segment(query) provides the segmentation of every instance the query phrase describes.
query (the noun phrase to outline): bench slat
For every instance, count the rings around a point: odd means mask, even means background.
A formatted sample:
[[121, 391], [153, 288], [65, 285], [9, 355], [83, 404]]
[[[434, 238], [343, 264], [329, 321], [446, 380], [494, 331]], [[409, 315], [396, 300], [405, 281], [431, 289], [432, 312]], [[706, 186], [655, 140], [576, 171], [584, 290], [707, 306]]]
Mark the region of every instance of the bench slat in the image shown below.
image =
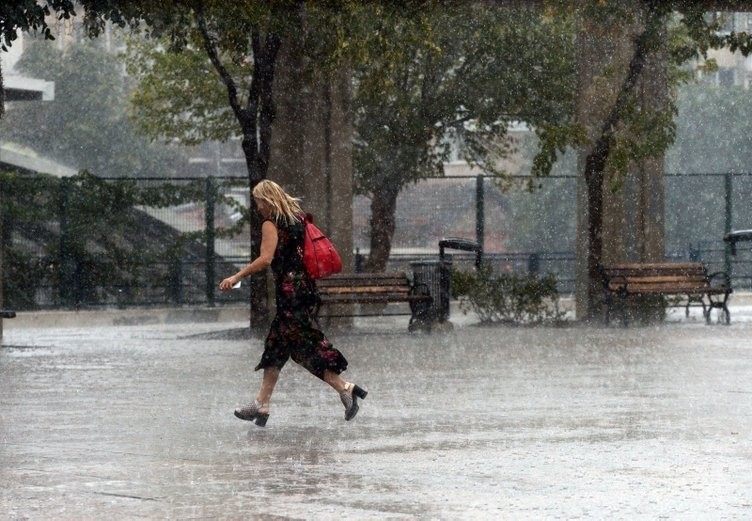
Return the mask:
[[653, 270], [670, 269], [690, 269], [703, 268], [704, 264], [697, 262], [675, 262], [677, 263], [669, 262], [664, 263], [621, 263], [603, 266], [604, 269], [631, 269], [641, 271], [655, 269]]
[[[692, 286], [681, 286], [677, 285], [669, 286], [663, 286], [649, 285], [645, 286], [636, 285], [628, 287], [627, 294], [645, 293], [664, 294], [685, 294], [689, 293], [706, 294], [710, 293], [717, 294], [725, 293], [729, 290], [723, 287], [702, 286], [704, 287]], [[616, 286], [609, 289], [612, 291], [617, 292], [621, 290], [623, 286]]]
[[390, 272], [362, 272], [356, 273], [352, 272], [346, 273], [339, 273], [333, 274], [325, 278], [319, 280], [334, 280], [344, 278], [386, 278], [398, 276], [406, 276], [406, 272], [402, 271], [394, 271]]
[[316, 284], [320, 291], [327, 290], [330, 288], [338, 288], [342, 287], [353, 288], [353, 290], [359, 290], [362, 288], [387, 286], [394, 287], [410, 287], [409, 281], [405, 280], [401, 281], [392, 279], [384, 279], [386, 280], [375, 282], [377, 281], [348, 281], [346, 280], [340, 281], [336, 284], [331, 283], [325, 284]]
[[341, 278], [332, 280], [328, 278], [317, 281], [317, 287], [321, 288], [334, 287], [350, 286], [354, 287], [369, 286], [398, 285], [396, 286], [409, 286], [410, 283], [406, 276], [402, 277], [385, 277], [376, 279], [374, 278], [360, 278], [356, 279], [350, 278]]
[[324, 298], [322, 295], [322, 303], [330, 304], [345, 303], [378, 303], [401, 302], [426, 301], [430, 300], [431, 296], [419, 295], [414, 295], [401, 294], [397, 295], [335, 295]]
[[680, 272], [678, 271], [673, 272], [667, 271], [657, 272], [659, 271], [651, 271], [637, 272], [630, 270], [631, 271], [615, 272], [604, 272], [605, 277], [609, 279], [617, 279], [632, 278], [647, 279], [655, 277], [671, 277], [684, 279], [685, 278], [695, 278], [704, 279], [707, 275], [705, 271]]
[[619, 282], [623, 281], [628, 284], [635, 283], [644, 283], [648, 284], [653, 283], [666, 283], [681, 282], [696, 283], [700, 284], [706, 281], [707, 277], [703, 275], [693, 275], [689, 276], [681, 275], [662, 275], [640, 276], [631, 275], [633, 276], [619, 277], [612, 277], [611, 279], [615, 282]]
[[[705, 285], [675, 283], [651, 284], [644, 284], [637, 283], [626, 286], [627, 293], [644, 292], [648, 291], [653, 292], [676, 293], [683, 293], [689, 291], [698, 291], [703, 292], [709, 289], [709, 286]], [[617, 284], [613, 289], [618, 291], [624, 287]]]
[[405, 272], [385, 272], [383, 273], [345, 273], [347, 274], [340, 273], [331, 275], [318, 281], [323, 283], [327, 282], [345, 280], [359, 280], [368, 279], [379, 280], [392, 278], [403, 279], [407, 279], [407, 276]]
[[395, 286], [391, 285], [389, 286], [370, 286], [354, 287], [350, 286], [344, 287], [334, 287], [320, 288], [319, 291], [321, 295], [330, 294], [353, 293], [352, 294], [387, 293], [407, 293], [411, 290], [409, 286]]

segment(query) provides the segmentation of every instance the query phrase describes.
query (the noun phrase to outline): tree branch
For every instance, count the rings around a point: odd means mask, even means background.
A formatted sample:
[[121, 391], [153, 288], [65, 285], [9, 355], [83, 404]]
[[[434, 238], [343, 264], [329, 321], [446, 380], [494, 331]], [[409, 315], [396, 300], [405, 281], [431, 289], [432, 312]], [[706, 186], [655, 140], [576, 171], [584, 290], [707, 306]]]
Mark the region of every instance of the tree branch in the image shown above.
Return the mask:
[[259, 113], [260, 125], [260, 135], [259, 158], [261, 170], [266, 173], [271, 155], [272, 123], [276, 116], [276, 112], [273, 97], [273, 86], [275, 66], [276, 61], [281, 42], [280, 38], [275, 32], [267, 34], [263, 56], [264, 60], [260, 68], [257, 72], [260, 77], [260, 109]]
[[259, 84], [261, 64], [263, 60], [260, 42], [260, 35], [258, 27], [255, 25], [251, 27], [251, 40], [253, 67], [252, 75], [248, 93], [248, 97], [246, 105], [246, 109], [249, 113], [256, 114], [258, 110], [258, 104], [260, 88]]
[[4, 86], [2, 72], [2, 63], [0, 63], [0, 118], [1, 120], [4, 114], [5, 96]]
[[238, 120], [242, 124], [246, 117], [246, 113], [240, 106], [237, 96], [237, 87], [233, 79], [219, 58], [215, 39], [209, 33], [201, 2], [198, 2], [194, 9], [196, 19], [200, 33], [202, 37], [204, 48], [212, 64], [227, 88], [229, 103]]
[[610, 148], [610, 143], [617, 125], [622, 118], [625, 109], [643, 71], [650, 48], [650, 43], [654, 41], [663, 22], [663, 18], [656, 2], [648, 2], [647, 26], [637, 39], [633, 55], [630, 61], [626, 76], [611, 111], [601, 127], [601, 133], [594, 146], [593, 153], [603, 153], [607, 155]]

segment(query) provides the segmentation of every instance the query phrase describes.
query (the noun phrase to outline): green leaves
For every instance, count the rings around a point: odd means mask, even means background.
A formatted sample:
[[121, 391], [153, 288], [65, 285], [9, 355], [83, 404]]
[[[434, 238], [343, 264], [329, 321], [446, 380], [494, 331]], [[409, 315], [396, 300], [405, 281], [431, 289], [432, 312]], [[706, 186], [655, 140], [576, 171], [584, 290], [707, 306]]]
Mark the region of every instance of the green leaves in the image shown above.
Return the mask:
[[0, 5], [0, 39], [2, 43], [0, 50], [7, 51], [11, 44], [16, 40], [18, 31], [25, 32], [29, 31], [38, 32], [46, 39], [54, 39], [46, 19], [54, 12], [58, 14], [58, 18], [66, 19], [75, 14], [73, 2], [69, 0], [48, 0], [41, 2], [34, 0], [5, 0]]
[[[388, 183], [398, 182], [403, 185], [424, 177], [442, 174], [442, 161], [447, 160], [450, 141], [461, 157], [486, 172], [504, 174], [496, 165], [513, 150], [506, 134], [510, 121], [522, 121], [538, 126], [558, 124], [563, 128], [573, 115], [574, 75], [574, 34], [571, 23], [553, 23], [538, 10], [509, 8], [477, 3], [425, 2], [422, 11], [408, 18], [391, 11], [383, 12], [373, 23], [374, 28], [367, 36], [362, 61], [355, 66], [356, 141], [355, 146], [356, 192], [369, 193]], [[538, 163], [537, 174], [550, 168], [551, 158], [566, 140], [557, 138]]]
[[[170, 52], [166, 50], [169, 44], [167, 39], [153, 40], [134, 38], [128, 39], [125, 57], [128, 73], [138, 81], [138, 86], [132, 95], [130, 115], [140, 130], [153, 139], [190, 145], [194, 145], [209, 140], [225, 140], [239, 133], [238, 125], [227, 102], [227, 92], [204, 51], [193, 46], [186, 47], [180, 52]], [[235, 77], [247, 77], [251, 72], [249, 63], [230, 64]]]
[[558, 309], [559, 295], [555, 276], [551, 275], [540, 277], [512, 274], [494, 275], [489, 267], [485, 267], [476, 272], [461, 272], [453, 269], [451, 276], [452, 294], [459, 298], [461, 310], [465, 313], [472, 310], [483, 324], [497, 323], [517, 325], [528, 324], [555, 323], [563, 319], [564, 313]]

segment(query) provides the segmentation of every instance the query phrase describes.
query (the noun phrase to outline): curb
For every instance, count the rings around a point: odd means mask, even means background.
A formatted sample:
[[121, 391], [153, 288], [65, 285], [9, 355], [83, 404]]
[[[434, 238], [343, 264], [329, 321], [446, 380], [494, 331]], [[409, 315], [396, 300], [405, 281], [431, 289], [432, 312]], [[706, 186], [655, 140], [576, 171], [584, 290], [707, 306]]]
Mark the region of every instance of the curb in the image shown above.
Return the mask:
[[211, 308], [154, 308], [132, 309], [111, 309], [68, 311], [40, 311], [18, 312], [15, 318], [3, 321], [3, 328], [6, 332], [14, 329], [70, 327], [111, 326], [126, 326], [160, 324], [240, 322], [249, 321], [249, 309], [245, 307], [215, 307]]

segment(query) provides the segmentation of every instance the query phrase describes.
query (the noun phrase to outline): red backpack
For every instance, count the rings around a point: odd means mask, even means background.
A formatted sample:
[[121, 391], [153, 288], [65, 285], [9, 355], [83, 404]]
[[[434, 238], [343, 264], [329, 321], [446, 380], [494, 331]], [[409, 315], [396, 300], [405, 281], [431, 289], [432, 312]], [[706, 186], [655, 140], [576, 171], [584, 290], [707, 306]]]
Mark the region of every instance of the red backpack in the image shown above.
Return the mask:
[[307, 213], [301, 217], [305, 226], [305, 235], [303, 251], [303, 264], [309, 276], [314, 279], [318, 279], [326, 277], [332, 274], [341, 272], [342, 268], [342, 264], [340, 256], [331, 242], [313, 223], [313, 214]]

